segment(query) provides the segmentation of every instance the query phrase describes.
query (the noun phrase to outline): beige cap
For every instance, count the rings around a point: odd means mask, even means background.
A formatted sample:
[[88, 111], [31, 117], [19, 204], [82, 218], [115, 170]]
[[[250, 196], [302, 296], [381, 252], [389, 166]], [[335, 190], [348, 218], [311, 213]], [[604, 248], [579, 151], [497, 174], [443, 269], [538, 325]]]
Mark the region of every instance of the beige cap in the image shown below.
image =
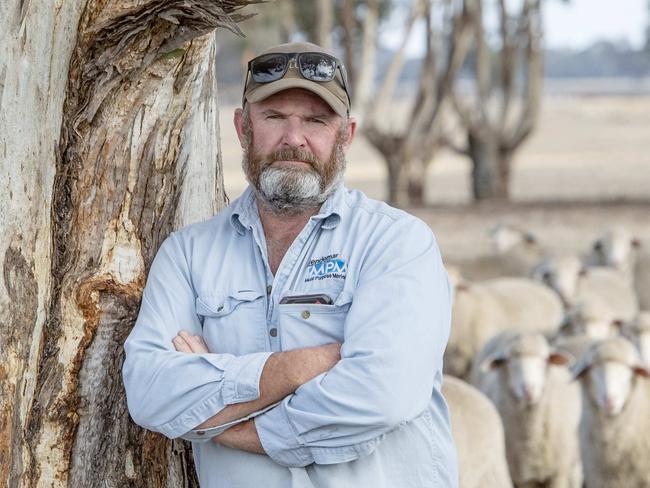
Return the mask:
[[[346, 70], [336, 70], [335, 78], [328, 82], [316, 82], [305, 79], [297, 69], [290, 66], [284, 76], [276, 81], [261, 84], [254, 81], [251, 76], [247, 77], [248, 81], [243, 93], [243, 104], [247, 101], [251, 103], [259, 102], [276, 93], [291, 88], [302, 88], [310, 91], [320, 96], [340, 117], [345, 117], [349, 114], [350, 106], [350, 100], [346, 91], [347, 79], [343, 80]], [[306, 42], [296, 42], [277, 45], [262, 52], [258, 56], [275, 53], [293, 53], [314, 52], [325, 53], [339, 60], [333, 53], [315, 44]]]

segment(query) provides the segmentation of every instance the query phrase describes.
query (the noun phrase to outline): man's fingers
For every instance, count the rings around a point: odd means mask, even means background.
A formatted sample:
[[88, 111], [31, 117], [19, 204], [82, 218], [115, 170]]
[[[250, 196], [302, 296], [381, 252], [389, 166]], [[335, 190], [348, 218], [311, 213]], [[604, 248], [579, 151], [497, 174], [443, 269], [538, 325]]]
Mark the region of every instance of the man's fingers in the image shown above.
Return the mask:
[[208, 353], [209, 351], [202, 337], [197, 335], [192, 335], [188, 332], [184, 330], [179, 331], [179, 335], [190, 348], [190, 352], [197, 353]]
[[172, 342], [176, 350], [180, 352], [190, 353], [193, 352], [190, 346], [185, 340], [182, 336], [178, 335], [172, 339]]

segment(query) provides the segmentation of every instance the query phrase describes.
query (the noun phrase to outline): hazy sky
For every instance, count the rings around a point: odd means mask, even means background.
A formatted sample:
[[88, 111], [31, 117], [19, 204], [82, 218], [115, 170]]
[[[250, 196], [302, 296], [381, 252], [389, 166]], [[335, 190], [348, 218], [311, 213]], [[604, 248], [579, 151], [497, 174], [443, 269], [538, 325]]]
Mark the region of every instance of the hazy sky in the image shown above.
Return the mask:
[[[580, 49], [588, 46], [596, 40], [627, 40], [634, 47], [639, 48], [645, 42], [645, 27], [650, 21], [648, 17], [648, 0], [571, 0], [568, 4], [558, 0], [544, 0], [543, 6], [546, 47], [556, 48], [560, 47]], [[396, 17], [384, 34], [382, 44], [392, 48], [396, 48], [401, 39], [400, 31], [404, 21]], [[424, 33], [422, 24], [411, 36], [408, 51], [410, 56], [421, 56], [423, 52], [422, 38]]]
[[647, 0], [572, 0], [568, 5], [556, 0], [546, 0], [544, 4], [544, 20], [547, 45], [551, 47], [566, 47], [583, 48], [598, 39], [618, 40], [627, 39], [635, 47], [641, 46], [645, 38], [644, 30], [649, 21], [648, 14]]

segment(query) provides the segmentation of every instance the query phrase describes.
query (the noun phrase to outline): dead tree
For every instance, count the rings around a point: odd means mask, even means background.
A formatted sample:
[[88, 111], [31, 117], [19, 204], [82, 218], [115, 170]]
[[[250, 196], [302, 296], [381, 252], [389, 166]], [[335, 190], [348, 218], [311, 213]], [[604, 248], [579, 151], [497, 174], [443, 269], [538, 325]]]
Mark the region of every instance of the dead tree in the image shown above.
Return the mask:
[[[443, 2], [443, 24], [452, 25], [443, 43], [433, 23], [433, 0], [421, 0], [415, 4], [406, 25], [403, 43], [395, 54], [380, 89], [374, 98], [375, 102], [368, 110], [364, 119], [363, 132], [368, 140], [383, 156], [388, 170], [388, 200], [396, 205], [423, 204], [425, 171], [442, 139], [441, 120], [442, 109], [467, 54], [470, 40], [471, 14], [465, 6], [451, 0]], [[404, 51], [409, 34], [415, 22], [422, 15], [426, 24], [426, 52], [422, 65], [418, 87], [409, 115], [398, 129], [388, 128], [382, 123], [390, 109], [392, 95], [404, 61]]]
[[213, 215], [224, 203], [217, 116], [214, 30], [220, 26], [238, 32], [236, 23], [244, 17], [235, 11], [255, 0], [78, 0], [4, 0], [0, 6], [0, 40], [4, 50], [0, 62], [0, 194], [3, 210], [0, 214], [0, 251], [3, 275], [0, 297], [0, 485], [11, 487], [197, 487], [189, 446], [140, 429], [130, 421], [126, 408], [121, 376], [124, 341], [136, 317], [147, 270], [161, 241], [175, 228]]
[[473, 88], [469, 94], [462, 94], [456, 90], [453, 99], [466, 139], [464, 146], [456, 147], [457, 151], [470, 157], [472, 162], [472, 185], [473, 195], [476, 200], [509, 198], [512, 161], [514, 154], [532, 132], [538, 117], [543, 73], [542, 38], [540, 0], [522, 0], [519, 13], [511, 14], [507, 0], [499, 0], [497, 4], [499, 17], [498, 45], [491, 47], [486, 32], [482, 0], [468, 0], [466, 4], [471, 11], [473, 37], [472, 68]]

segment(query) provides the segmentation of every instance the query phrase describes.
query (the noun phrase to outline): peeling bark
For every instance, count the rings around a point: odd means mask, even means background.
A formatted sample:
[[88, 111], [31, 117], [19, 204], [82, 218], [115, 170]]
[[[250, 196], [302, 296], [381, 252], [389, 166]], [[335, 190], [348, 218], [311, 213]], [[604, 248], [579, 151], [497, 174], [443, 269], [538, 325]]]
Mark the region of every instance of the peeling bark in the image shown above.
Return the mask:
[[[188, 443], [171, 441], [136, 427], [128, 416], [121, 377], [123, 343], [135, 320], [146, 273], [159, 245], [172, 229], [212, 216], [224, 203], [217, 119], [214, 28], [223, 27], [239, 33], [236, 23], [246, 17], [234, 11], [256, 0], [222, 1], [63, 0], [53, 6], [45, 0], [10, 0], [0, 7], [3, 31], [0, 40], [10, 54], [0, 62], [0, 154], [2, 158], [0, 193], [9, 211], [0, 217], [0, 250], [3, 261], [0, 342], [3, 360], [0, 370], [0, 485], [14, 487], [197, 486]], [[26, 121], [10, 119], [26, 109]]]

